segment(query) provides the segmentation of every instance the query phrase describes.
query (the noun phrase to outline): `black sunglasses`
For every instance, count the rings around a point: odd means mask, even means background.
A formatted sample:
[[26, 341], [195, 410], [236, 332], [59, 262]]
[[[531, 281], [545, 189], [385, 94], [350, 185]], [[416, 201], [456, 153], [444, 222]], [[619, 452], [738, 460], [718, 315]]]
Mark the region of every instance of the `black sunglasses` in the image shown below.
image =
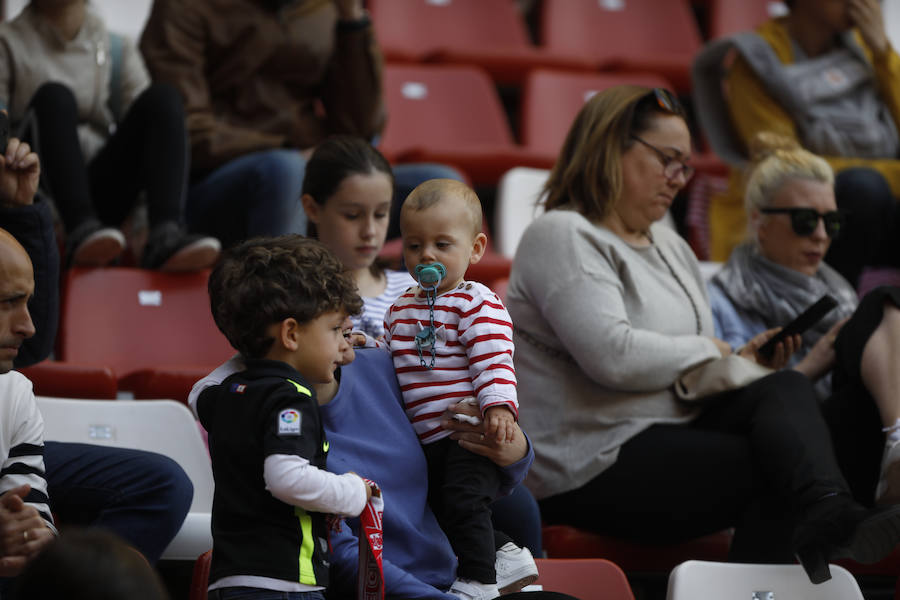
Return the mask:
[[837, 210], [821, 213], [811, 208], [760, 208], [760, 212], [766, 214], [790, 214], [792, 229], [798, 236], [810, 236], [815, 230], [821, 217], [827, 236], [832, 239], [838, 238], [845, 223], [845, 216]]

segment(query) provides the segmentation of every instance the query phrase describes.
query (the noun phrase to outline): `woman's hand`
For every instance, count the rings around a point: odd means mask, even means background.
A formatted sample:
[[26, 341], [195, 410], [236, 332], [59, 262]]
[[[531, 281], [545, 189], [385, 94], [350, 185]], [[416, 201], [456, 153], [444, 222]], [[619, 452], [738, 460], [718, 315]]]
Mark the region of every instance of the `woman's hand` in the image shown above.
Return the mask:
[[460, 446], [469, 451], [486, 457], [502, 468], [520, 460], [527, 455], [527, 441], [517, 423], [512, 423], [511, 441], [498, 441], [495, 436], [485, 436], [486, 426], [484, 422], [476, 426], [453, 419], [454, 414], [462, 414], [477, 417], [481, 416], [478, 407], [467, 403], [459, 403], [448, 408], [444, 415], [441, 424], [443, 428], [453, 432], [450, 437], [458, 442]]
[[877, 57], [882, 55], [888, 47], [888, 40], [885, 30], [881, 6], [878, 0], [849, 0], [848, 7], [850, 18], [859, 31], [864, 41]]
[[848, 317], [839, 321], [832, 326], [827, 333], [820, 338], [807, 354], [794, 368], [808, 377], [811, 381], [816, 381], [834, 366], [836, 355], [835, 357], [834, 343], [840, 330], [850, 317]]
[[780, 331], [780, 327], [762, 332], [750, 340], [738, 352], [739, 356], [751, 360], [763, 366], [776, 370], [780, 369], [787, 365], [791, 355], [801, 347], [802, 339], [800, 335], [789, 336], [777, 344], [771, 358], [766, 358], [759, 354], [759, 348]]

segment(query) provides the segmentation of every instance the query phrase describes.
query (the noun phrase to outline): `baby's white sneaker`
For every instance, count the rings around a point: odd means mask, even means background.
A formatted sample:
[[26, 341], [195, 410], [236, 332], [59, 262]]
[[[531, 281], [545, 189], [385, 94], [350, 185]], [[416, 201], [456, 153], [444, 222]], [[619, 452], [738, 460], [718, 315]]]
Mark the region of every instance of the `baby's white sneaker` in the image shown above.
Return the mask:
[[522, 588], [535, 582], [538, 577], [538, 570], [532, 555], [528, 549], [524, 547], [520, 548], [511, 542], [506, 542], [496, 553], [496, 560], [495, 565], [497, 584], [501, 594], [519, 592]]
[[496, 584], [486, 584], [474, 580], [464, 579], [456, 579], [451, 586], [449, 593], [463, 600], [490, 600], [500, 596], [500, 592]]

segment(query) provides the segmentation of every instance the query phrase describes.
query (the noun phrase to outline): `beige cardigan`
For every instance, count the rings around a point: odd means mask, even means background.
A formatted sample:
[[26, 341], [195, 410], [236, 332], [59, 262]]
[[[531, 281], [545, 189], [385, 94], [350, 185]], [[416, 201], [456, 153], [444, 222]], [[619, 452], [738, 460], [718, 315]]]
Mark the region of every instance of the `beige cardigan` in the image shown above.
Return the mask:
[[705, 289], [692, 250], [675, 232], [659, 224], [650, 228], [656, 243], [688, 291], [700, 314], [701, 335], [697, 335], [696, 316], [688, 298], [654, 247], [633, 247], [604, 227], [593, 224], [573, 210], [552, 210], [534, 221], [523, 236], [515, 256], [506, 300], [515, 328], [515, 358], [521, 423], [534, 445], [536, 459], [525, 482], [538, 499], [581, 487], [613, 464], [623, 443], [655, 423], [685, 423], [697, 416], [698, 407], [677, 401], [672, 385], [684, 371], [721, 355], [710, 338], [715, 332]]

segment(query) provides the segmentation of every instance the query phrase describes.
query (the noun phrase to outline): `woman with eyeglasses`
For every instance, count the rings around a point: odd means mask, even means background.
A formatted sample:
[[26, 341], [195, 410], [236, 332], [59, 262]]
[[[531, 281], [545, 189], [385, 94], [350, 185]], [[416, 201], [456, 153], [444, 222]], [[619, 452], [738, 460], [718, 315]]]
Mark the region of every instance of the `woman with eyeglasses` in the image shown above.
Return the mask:
[[859, 301], [852, 285], [822, 260], [833, 240], [843, 233], [844, 220], [835, 203], [833, 171], [825, 160], [801, 148], [794, 140], [765, 132], [755, 138], [754, 161], [748, 174], [745, 201], [752, 240], [736, 248], [725, 266], [712, 279], [709, 288], [717, 335], [737, 348], [761, 331], [789, 322], [826, 293], [837, 299], [838, 305], [806, 333], [790, 364], [814, 382], [835, 444], [837, 456], [857, 500], [866, 504], [900, 504], [900, 363], [900, 288], [878, 287]]
[[[658, 223], [692, 174], [690, 137], [682, 108], [668, 91], [621, 85], [596, 94], [577, 115], [545, 187], [546, 212], [527, 228], [516, 251], [506, 301], [514, 323], [521, 424], [533, 441], [536, 457], [526, 482], [539, 501], [544, 521], [642, 542], [671, 543], [735, 527], [731, 559], [754, 562], [792, 562], [796, 554], [814, 582], [829, 578], [827, 561], [843, 554], [868, 563], [887, 555], [900, 537], [900, 507], [868, 510], [855, 501], [842, 474], [809, 378], [794, 370], [779, 370], [701, 403], [680, 401], [673, 387], [688, 372], [733, 352], [729, 344], [716, 337], [706, 291], [693, 251], [677, 233]], [[792, 336], [779, 345], [769, 366], [782, 368], [801, 339]], [[761, 362], [756, 349], [773, 334], [774, 329], [752, 338], [739, 353], [751, 361]]]

